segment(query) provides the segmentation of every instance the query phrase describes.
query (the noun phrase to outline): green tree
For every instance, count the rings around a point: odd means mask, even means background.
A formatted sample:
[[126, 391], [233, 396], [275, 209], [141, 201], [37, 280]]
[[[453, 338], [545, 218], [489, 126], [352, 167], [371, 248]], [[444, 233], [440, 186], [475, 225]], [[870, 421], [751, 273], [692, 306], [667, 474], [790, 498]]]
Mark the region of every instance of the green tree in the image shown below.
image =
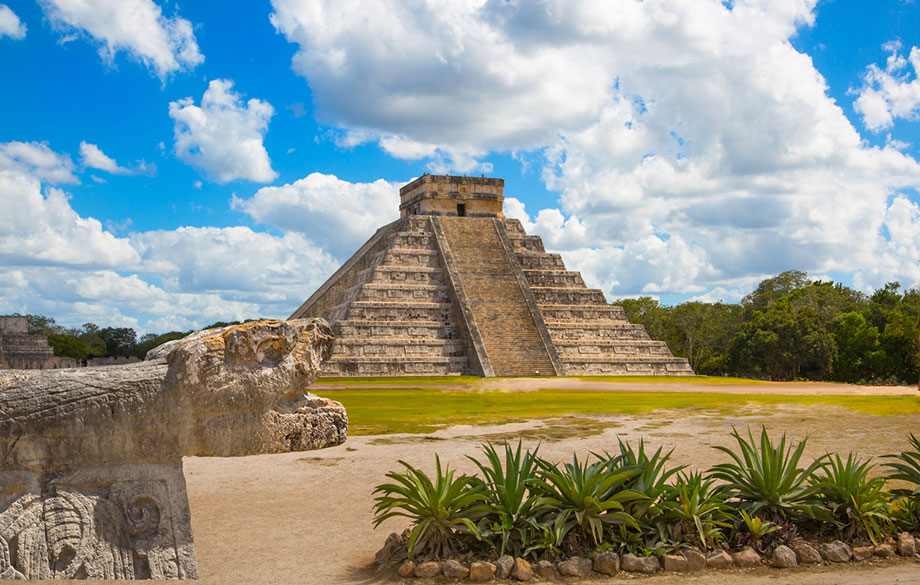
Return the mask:
[[862, 314], [855, 311], [851, 311], [840, 315], [834, 327], [834, 338], [837, 350], [833, 365], [832, 377], [837, 380], [845, 382], [856, 382], [860, 380], [871, 379], [874, 374], [874, 366], [879, 362], [879, 333], [877, 328], [868, 324]]
[[652, 339], [667, 340], [667, 319], [669, 308], [661, 306], [658, 300], [648, 296], [644, 296], [636, 299], [621, 299], [611, 303], [622, 307], [630, 323], [642, 324]]
[[765, 375], [777, 380], [792, 380], [802, 377], [822, 379], [828, 375], [836, 350], [832, 334], [822, 327], [818, 313], [809, 306], [796, 307], [786, 298], [780, 298], [766, 314], [755, 310], [751, 320], [743, 325], [733, 344], [733, 361], [738, 370]]
[[808, 286], [811, 282], [804, 271], [790, 270], [781, 273], [774, 277], [766, 279], [760, 282], [757, 288], [742, 299], [741, 303], [745, 308], [749, 320], [755, 311], [766, 313], [775, 302], [794, 291]]
[[47, 336], [49, 344], [53, 349], [55, 356], [64, 357], [70, 357], [82, 361], [90, 357], [101, 355], [92, 348], [88, 346], [73, 336], [61, 334], [52, 334]]
[[62, 334], [65, 328], [57, 324], [54, 318], [42, 315], [30, 314], [26, 315], [27, 319], [28, 333], [36, 335]]
[[136, 345], [136, 331], [132, 328], [117, 328], [107, 327], [99, 330], [98, 335], [105, 342], [107, 356], [128, 356], [133, 355], [134, 346]]

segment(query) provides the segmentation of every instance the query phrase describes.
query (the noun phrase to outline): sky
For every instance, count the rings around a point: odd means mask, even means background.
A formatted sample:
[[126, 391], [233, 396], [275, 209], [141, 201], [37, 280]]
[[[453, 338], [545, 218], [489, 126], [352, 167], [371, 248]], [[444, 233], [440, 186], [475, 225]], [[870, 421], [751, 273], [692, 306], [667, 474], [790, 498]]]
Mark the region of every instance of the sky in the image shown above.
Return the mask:
[[737, 302], [763, 279], [793, 268], [869, 292], [891, 281], [920, 286], [920, 3], [916, 0], [642, 0], [256, 0], [230, 3], [201, 0], [0, 0], [0, 129], [0, 313], [43, 313], [70, 327], [87, 322], [135, 328], [139, 333], [194, 329], [221, 319], [286, 318], [379, 227], [398, 217], [398, 187], [426, 172], [504, 177], [506, 210], [611, 300], [648, 294], [669, 305], [687, 300]]

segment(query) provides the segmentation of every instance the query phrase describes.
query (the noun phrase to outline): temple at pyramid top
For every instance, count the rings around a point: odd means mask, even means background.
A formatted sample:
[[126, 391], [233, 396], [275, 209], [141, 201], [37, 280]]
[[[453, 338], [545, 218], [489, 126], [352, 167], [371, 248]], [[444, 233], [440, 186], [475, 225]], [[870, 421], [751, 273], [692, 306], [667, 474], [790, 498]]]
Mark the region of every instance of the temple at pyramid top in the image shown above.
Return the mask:
[[329, 321], [336, 335], [335, 350], [323, 366], [323, 376], [477, 375], [482, 376], [612, 375], [685, 375], [693, 373], [686, 359], [673, 357], [664, 342], [650, 339], [642, 325], [629, 323], [621, 307], [609, 305], [600, 289], [588, 289], [579, 273], [567, 270], [560, 255], [545, 252], [541, 238], [526, 234], [519, 220], [505, 218], [502, 209], [504, 180], [496, 178], [423, 175], [400, 189], [400, 219], [382, 227], [289, 317], [322, 317]]
[[474, 177], [426, 174], [402, 187], [400, 191], [400, 213], [402, 218], [411, 215], [455, 216], [466, 217], [504, 217], [502, 209], [504, 180], [499, 178]]

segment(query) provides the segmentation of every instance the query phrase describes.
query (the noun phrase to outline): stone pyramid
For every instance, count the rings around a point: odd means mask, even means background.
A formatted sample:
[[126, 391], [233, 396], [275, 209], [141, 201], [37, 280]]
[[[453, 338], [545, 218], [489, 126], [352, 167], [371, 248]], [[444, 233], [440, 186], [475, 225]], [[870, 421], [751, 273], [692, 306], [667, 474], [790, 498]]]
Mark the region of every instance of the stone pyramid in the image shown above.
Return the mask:
[[479, 375], [484, 376], [583, 375], [692, 375], [687, 359], [673, 357], [664, 342], [650, 339], [642, 325], [629, 323], [622, 308], [608, 304], [601, 290], [587, 288], [579, 272], [567, 271], [560, 255], [545, 252], [540, 236], [527, 236], [519, 220], [503, 218], [503, 179], [425, 175], [401, 188], [400, 218], [380, 229], [289, 318], [324, 317], [334, 328], [337, 346], [323, 367], [323, 376]]

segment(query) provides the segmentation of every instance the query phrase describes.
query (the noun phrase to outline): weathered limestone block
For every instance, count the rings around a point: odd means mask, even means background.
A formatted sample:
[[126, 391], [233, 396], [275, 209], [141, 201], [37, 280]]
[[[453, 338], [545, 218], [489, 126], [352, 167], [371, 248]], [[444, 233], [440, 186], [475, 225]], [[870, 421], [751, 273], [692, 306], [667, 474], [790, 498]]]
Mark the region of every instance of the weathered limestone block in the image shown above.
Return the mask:
[[53, 579], [195, 579], [197, 571], [181, 457], [186, 456], [234, 456], [321, 448], [341, 443], [346, 439], [347, 417], [341, 404], [306, 393], [303, 389], [316, 378], [322, 361], [332, 352], [332, 332], [323, 320], [257, 322], [199, 332], [151, 350], [145, 361], [129, 365], [46, 372], [25, 381], [0, 378], [0, 578]]

